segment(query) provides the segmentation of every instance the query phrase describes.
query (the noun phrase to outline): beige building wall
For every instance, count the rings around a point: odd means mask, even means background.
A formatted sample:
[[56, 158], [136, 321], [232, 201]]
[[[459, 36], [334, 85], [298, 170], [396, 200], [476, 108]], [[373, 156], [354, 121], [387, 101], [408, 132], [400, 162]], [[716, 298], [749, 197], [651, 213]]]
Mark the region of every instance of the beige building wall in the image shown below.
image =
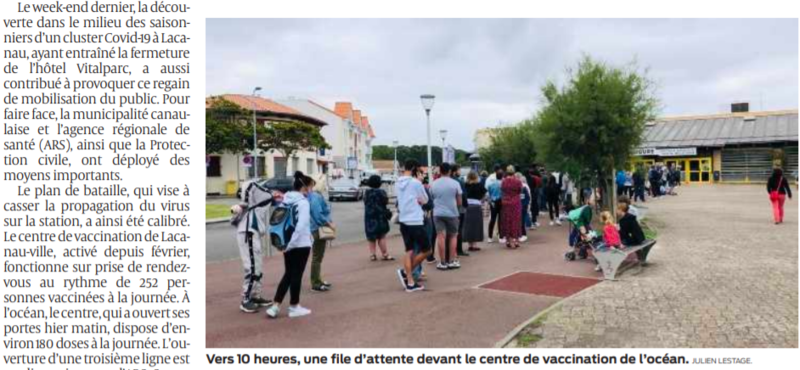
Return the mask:
[[489, 147], [491, 143], [492, 134], [494, 129], [490, 128], [483, 128], [485, 129], [480, 129], [475, 132], [474, 139], [474, 146], [476, 151]]

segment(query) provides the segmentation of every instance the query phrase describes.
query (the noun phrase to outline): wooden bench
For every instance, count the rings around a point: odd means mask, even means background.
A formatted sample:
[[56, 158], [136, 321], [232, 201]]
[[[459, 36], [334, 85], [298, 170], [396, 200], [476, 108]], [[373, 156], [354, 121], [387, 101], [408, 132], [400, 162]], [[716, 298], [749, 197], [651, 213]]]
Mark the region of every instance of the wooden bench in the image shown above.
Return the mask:
[[647, 240], [639, 245], [631, 246], [621, 249], [611, 248], [593, 252], [593, 255], [598, 262], [601, 269], [606, 280], [615, 280], [616, 276], [620, 271], [620, 268], [623, 263], [631, 254], [636, 253], [638, 259], [638, 263], [643, 266], [646, 265], [647, 257], [652, 247], [656, 244], [656, 240]]

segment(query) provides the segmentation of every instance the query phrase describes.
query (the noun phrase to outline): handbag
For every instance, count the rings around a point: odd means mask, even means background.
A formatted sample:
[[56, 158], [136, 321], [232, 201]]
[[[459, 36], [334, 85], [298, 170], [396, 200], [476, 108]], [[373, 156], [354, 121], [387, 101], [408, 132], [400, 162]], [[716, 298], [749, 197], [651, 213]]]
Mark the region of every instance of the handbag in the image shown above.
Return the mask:
[[318, 229], [319, 239], [322, 240], [328, 241], [336, 239], [336, 231], [337, 230], [332, 227], [328, 226], [323, 226]]
[[393, 219], [393, 213], [391, 210], [387, 209], [385, 209], [384, 212], [385, 219], [388, 221]]
[[779, 198], [779, 190], [782, 186], [784, 178], [782, 177], [778, 185], [775, 190], [770, 191], [770, 192], [769, 196], [771, 201], [777, 201]]

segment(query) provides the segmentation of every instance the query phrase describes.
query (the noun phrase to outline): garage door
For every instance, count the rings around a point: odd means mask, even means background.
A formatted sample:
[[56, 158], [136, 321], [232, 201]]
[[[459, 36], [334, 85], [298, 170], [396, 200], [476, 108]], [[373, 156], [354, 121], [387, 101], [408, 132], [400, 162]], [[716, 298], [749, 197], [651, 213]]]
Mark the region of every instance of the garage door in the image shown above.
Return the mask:
[[[773, 150], [777, 148], [731, 148], [722, 150], [722, 181], [752, 181], [757, 182], [766, 181], [771, 174], [773, 163]], [[798, 146], [790, 146], [782, 148], [785, 152], [786, 160], [785, 170], [788, 178], [796, 179], [798, 167]]]
[[770, 175], [772, 170], [772, 148], [731, 148], [722, 150], [722, 170], [721, 177], [722, 181], [753, 181], [757, 182], [766, 181]]

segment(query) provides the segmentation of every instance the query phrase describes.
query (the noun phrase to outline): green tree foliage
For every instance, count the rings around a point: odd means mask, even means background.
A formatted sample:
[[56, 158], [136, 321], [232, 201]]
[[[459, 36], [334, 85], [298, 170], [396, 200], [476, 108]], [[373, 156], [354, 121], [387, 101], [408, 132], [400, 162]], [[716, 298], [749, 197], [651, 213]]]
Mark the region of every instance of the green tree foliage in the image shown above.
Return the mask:
[[252, 146], [252, 129], [249, 124], [247, 111], [243, 110], [237, 105], [223, 99], [213, 99], [208, 109], [206, 109], [206, 154], [217, 153], [217, 154], [226, 153], [239, 154], [246, 153]]
[[532, 164], [536, 161], [537, 155], [536, 148], [538, 147], [535, 128], [536, 122], [533, 118], [512, 126], [507, 126], [495, 128], [492, 133], [490, 146], [479, 151], [482, 162], [488, 167], [498, 164], [507, 165], [509, 164], [514, 165], [521, 170]]
[[[242, 154], [251, 153], [253, 146], [253, 140], [252, 113], [225, 99], [213, 99], [210, 105], [206, 110], [206, 153], [223, 153]], [[261, 124], [257, 126], [258, 147], [264, 151], [277, 150], [288, 158], [297, 151], [315, 151], [319, 149], [329, 149], [330, 145], [325, 140], [318, 127], [307, 123], [296, 121], [272, 121], [265, 125]]]
[[[612, 67], [586, 56], [578, 63], [577, 70], [567, 70], [568, 81], [561, 88], [553, 81], [548, 82], [542, 89], [544, 105], [537, 118], [536, 130], [541, 151], [546, 162], [561, 163], [582, 175], [589, 174], [596, 178], [604, 194], [610, 194], [614, 168], [622, 168], [634, 149], [639, 145], [647, 122], [655, 119], [658, 106], [651, 80], [633, 64], [625, 68]], [[605, 206], [610, 207], [609, 197], [603, 197]]]
[[[414, 146], [398, 146], [397, 151], [397, 158], [401, 163], [408, 159], [414, 159], [424, 166], [427, 164], [427, 146], [416, 145]], [[372, 148], [372, 156], [373, 160], [394, 160], [394, 147], [385, 145], [374, 145]], [[462, 165], [469, 165], [469, 153], [463, 150], [456, 149], [455, 159], [457, 164]], [[436, 167], [441, 164], [442, 154], [441, 146], [432, 146], [432, 161]]]
[[295, 153], [299, 151], [315, 151], [319, 149], [330, 149], [330, 146], [322, 135], [319, 128], [313, 125], [307, 123], [294, 121], [282, 121], [278, 122], [272, 122], [264, 127], [258, 135], [259, 147], [263, 150], [268, 150], [273, 149], [279, 151], [284, 157], [289, 158]]

